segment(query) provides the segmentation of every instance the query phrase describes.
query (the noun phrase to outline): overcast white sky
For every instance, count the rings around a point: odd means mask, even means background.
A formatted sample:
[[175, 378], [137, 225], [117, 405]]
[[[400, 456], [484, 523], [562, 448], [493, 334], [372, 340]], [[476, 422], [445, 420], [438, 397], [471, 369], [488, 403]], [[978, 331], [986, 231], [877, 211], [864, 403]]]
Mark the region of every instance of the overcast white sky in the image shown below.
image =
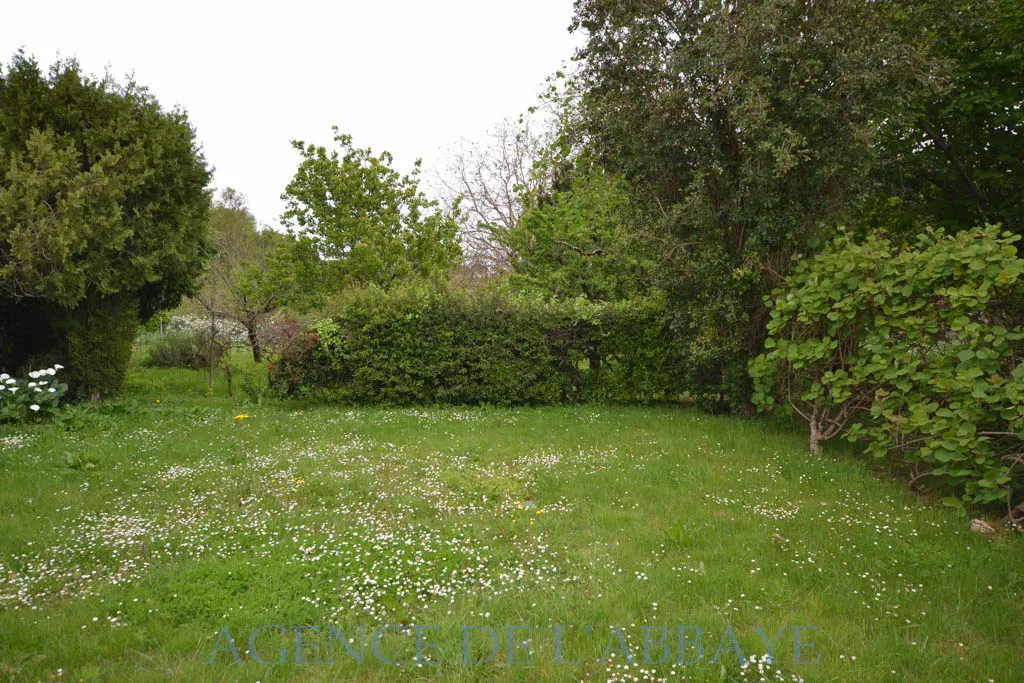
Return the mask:
[[128, 72], [151, 90], [166, 109], [178, 103], [186, 109], [215, 173], [214, 186], [241, 190], [260, 222], [276, 226], [284, 205], [278, 198], [294, 173], [299, 157], [289, 144], [293, 138], [328, 145], [333, 124], [354, 137], [355, 145], [393, 153], [398, 170], [408, 173], [415, 158], [423, 158], [425, 172], [440, 161], [445, 149], [463, 138], [477, 138], [505, 117], [515, 117], [535, 103], [545, 77], [559, 69], [582, 39], [568, 33], [573, 0], [364, 0], [247, 2], [114, 0], [25, 2], [0, 0], [0, 62], [6, 63], [20, 46], [46, 67], [58, 57], [76, 57], [87, 72], [98, 74], [108, 70], [122, 82]]

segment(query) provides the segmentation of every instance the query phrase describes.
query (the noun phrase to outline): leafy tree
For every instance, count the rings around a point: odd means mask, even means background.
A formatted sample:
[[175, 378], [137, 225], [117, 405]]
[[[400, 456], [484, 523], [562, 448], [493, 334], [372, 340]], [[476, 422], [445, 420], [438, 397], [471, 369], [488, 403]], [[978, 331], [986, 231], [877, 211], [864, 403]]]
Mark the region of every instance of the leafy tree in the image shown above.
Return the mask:
[[369, 149], [353, 148], [351, 136], [339, 134], [335, 126], [335, 140], [342, 153], [299, 141], [292, 144], [303, 155], [297, 171], [282, 197], [288, 204], [282, 220], [297, 234], [297, 249], [316, 259], [322, 285], [329, 291], [339, 291], [347, 287], [375, 285], [386, 287], [415, 278], [442, 279], [456, 264], [461, 254], [456, 237], [458, 226], [454, 215], [439, 209], [436, 201], [428, 200], [418, 189], [419, 160], [411, 176], [403, 176], [391, 168], [392, 158], [386, 151], [377, 158]]
[[44, 75], [35, 61], [18, 52], [5, 72], [0, 70], [0, 312], [0, 364], [14, 369], [35, 356], [66, 360], [73, 385], [94, 398], [117, 391], [125, 370], [132, 334], [139, 321], [179, 302], [192, 288], [207, 253], [206, 225], [210, 199], [205, 188], [211, 176], [183, 110], [163, 111], [153, 95], [132, 81], [122, 86], [108, 76], [98, 81], [82, 74], [76, 61], [58, 62]]
[[784, 279], [796, 257], [814, 253], [839, 223], [881, 229], [910, 241], [924, 225], [958, 226], [991, 222], [1019, 232], [1024, 224], [1020, 163], [1024, 150], [1024, 49], [1019, 37], [1024, 30], [1024, 8], [1014, 0], [899, 0], [884, 3], [838, 0], [810, 3], [770, 0], [736, 3], [683, 0], [578, 1], [573, 25], [587, 33], [580, 69], [570, 80], [569, 94], [579, 94], [570, 118], [572, 140], [595, 153], [603, 166], [624, 175], [635, 200], [650, 218], [636, 228], [664, 240], [661, 283], [676, 301], [675, 325], [689, 341], [694, 382], [741, 404], [747, 393], [744, 361], [761, 348], [767, 318], [761, 298]]
[[279, 254], [288, 248], [287, 236], [267, 229], [259, 230], [255, 218], [247, 208], [244, 197], [232, 189], [227, 187], [212, 209], [210, 231], [216, 254], [211, 260], [195, 299], [210, 315], [236, 322], [245, 328], [255, 362], [261, 362], [260, 332], [270, 315], [287, 301], [296, 297], [290, 286], [295, 281], [280, 277]]
[[867, 215], [869, 224], [901, 232], [915, 231], [921, 224], [939, 225], [951, 229], [970, 224], [998, 223], [1019, 233], [1024, 232], [1024, 176], [1021, 172], [1024, 144], [1024, 6], [1016, 0], [944, 0], [940, 2], [894, 3], [889, 9], [889, 29], [899, 36], [910, 71], [881, 119], [879, 189]]
[[593, 151], [602, 165], [623, 175], [647, 219], [637, 227], [662, 241], [660, 281], [674, 302], [674, 324], [689, 343], [692, 381], [707, 404], [746, 407], [750, 389], [745, 364], [762, 346], [767, 313], [761, 298], [784, 279], [794, 255], [813, 251], [825, 230], [843, 220], [866, 192], [873, 164], [879, 98], [894, 77], [884, 66], [894, 47], [879, 28], [882, 16], [860, 0], [796, 3], [786, 0], [735, 3], [656, 0], [582, 0], [577, 3], [573, 27], [587, 34], [572, 88], [581, 94], [576, 138]]
[[582, 297], [594, 301], [617, 301], [648, 294], [651, 288], [653, 264], [638, 236], [627, 227], [635, 219], [631, 212], [630, 198], [619, 179], [591, 164], [580, 162], [568, 190], [550, 192], [547, 197], [533, 198], [533, 205], [507, 234], [507, 244], [513, 251], [512, 270], [507, 279], [513, 288], [560, 298]]

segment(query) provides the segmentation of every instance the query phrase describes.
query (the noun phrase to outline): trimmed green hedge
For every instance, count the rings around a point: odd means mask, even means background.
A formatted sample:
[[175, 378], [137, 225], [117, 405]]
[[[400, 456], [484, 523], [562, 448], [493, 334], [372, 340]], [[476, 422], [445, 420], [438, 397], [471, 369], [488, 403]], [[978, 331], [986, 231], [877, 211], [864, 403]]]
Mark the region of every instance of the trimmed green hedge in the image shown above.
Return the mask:
[[551, 303], [490, 290], [481, 293], [447, 292], [424, 288], [408, 288], [395, 291], [364, 290], [349, 295], [341, 304], [338, 315], [320, 322], [292, 343], [270, 367], [270, 382], [276, 393], [360, 404], [402, 405], [421, 404], [554, 404], [596, 400], [620, 403], [672, 402], [682, 398], [684, 363], [667, 324], [663, 301], [650, 299], [611, 304], [581, 302]]

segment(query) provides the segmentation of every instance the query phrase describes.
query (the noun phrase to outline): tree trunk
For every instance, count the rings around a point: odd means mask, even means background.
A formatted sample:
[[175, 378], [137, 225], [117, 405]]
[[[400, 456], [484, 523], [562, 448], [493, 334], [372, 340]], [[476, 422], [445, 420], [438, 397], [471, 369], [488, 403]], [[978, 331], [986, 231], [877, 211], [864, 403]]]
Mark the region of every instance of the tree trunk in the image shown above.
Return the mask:
[[262, 359], [262, 350], [259, 342], [258, 331], [255, 325], [251, 323], [245, 327], [247, 328], [248, 338], [252, 350], [254, 362], [261, 363]]
[[818, 455], [822, 454], [821, 437], [821, 433], [820, 426], [816, 418], [810, 422], [810, 449], [813, 454]]
[[214, 375], [216, 352], [215, 346], [216, 328], [215, 324], [216, 318], [215, 312], [211, 309], [210, 337], [209, 352], [209, 360], [210, 364], [209, 373], [209, 387], [212, 391], [214, 384]]
[[823, 436], [822, 431], [821, 411], [820, 406], [816, 405], [812, 408], [809, 422], [810, 430], [810, 449], [813, 454], [820, 455], [822, 451], [821, 442]]

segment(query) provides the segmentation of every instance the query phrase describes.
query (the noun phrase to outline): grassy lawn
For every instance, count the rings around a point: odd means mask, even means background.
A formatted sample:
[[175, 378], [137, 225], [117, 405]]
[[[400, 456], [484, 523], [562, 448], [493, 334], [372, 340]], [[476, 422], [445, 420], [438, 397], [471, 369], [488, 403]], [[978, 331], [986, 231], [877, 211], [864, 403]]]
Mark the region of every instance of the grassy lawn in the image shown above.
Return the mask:
[[[990, 539], [968, 532], [968, 520], [905, 492], [905, 486], [880, 479], [851, 455], [810, 457], [803, 437], [764, 422], [708, 417], [694, 411], [594, 406], [534, 409], [353, 409], [231, 400], [222, 386], [208, 395], [201, 373], [135, 369], [126, 401], [53, 423], [2, 432], [0, 449], [0, 680], [557, 680], [616, 679], [759, 680], [756, 670], [741, 671], [735, 660], [769, 652], [761, 634], [774, 643], [774, 673], [814, 681], [1024, 681], [1024, 632], [1021, 628], [1024, 546], [1019, 538]], [[467, 666], [462, 658], [487, 659], [493, 639], [499, 649], [489, 662]]]

